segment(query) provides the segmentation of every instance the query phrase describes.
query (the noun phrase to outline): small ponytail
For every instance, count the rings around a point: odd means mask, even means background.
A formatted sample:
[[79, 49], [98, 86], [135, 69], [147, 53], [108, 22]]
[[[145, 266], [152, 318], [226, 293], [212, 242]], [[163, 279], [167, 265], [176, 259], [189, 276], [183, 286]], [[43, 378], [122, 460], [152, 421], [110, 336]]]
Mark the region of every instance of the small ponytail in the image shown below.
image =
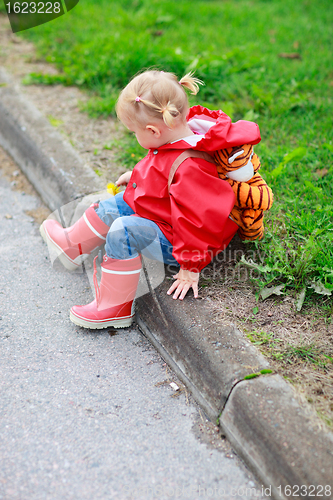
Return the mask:
[[165, 106], [153, 103], [149, 100], [140, 98], [136, 98], [135, 101], [141, 103], [151, 110], [161, 114], [164, 122], [169, 128], [172, 128], [174, 124], [174, 120], [180, 113], [176, 106], [169, 101], [167, 103]]
[[199, 85], [204, 85], [204, 82], [197, 78], [193, 76], [194, 72], [190, 72], [180, 79], [179, 84], [185, 87], [190, 90], [192, 95], [196, 95], [199, 91]]
[[154, 70], [148, 70], [138, 75], [124, 88], [119, 97], [117, 102], [116, 109], [118, 117], [123, 121], [133, 122], [143, 126], [148, 123], [152, 119], [162, 119], [169, 129], [175, 127], [178, 119], [185, 121], [188, 108], [188, 98], [185, 89], [188, 89], [194, 96], [198, 93], [199, 87], [204, 82], [194, 77], [192, 71], [179, 80], [175, 74]]
[[172, 128], [174, 124], [174, 118], [176, 118], [180, 113], [176, 107], [175, 105], [174, 105], [169, 101], [165, 107], [161, 109], [161, 111], [164, 123], [170, 128]]

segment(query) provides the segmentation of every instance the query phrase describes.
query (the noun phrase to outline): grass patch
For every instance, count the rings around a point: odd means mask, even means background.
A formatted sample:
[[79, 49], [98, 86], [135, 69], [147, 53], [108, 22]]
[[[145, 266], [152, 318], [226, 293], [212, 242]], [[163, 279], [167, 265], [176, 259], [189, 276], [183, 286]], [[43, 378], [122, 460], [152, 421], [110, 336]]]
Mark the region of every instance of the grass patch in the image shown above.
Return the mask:
[[128, 131], [126, 129], [121, 139], [113, 140], [104, 145], [103, 149], [112, 149], [116, 151], [115, 160], [121, 164], [124, 167], [128, 169], [132, 169], [141, 158], [146, 155], [146, 151], [139, 145], [134, 135]]
[[[246, 0], [217, 2], [199, 0], [178, 2], [162, 0], [83, 0], [75, 9], [57, 20], [22, 33], [36, 44], [39, 55], [58, 67], [59, 75], [30, 74], [29, 82], [75, 84], [91, 92], [91, 98], [85, 108], [92, 116], [114, 114], [114, 105], [120, 89], [140, 70], [152, 67], [174, 72], [180, 76], [192, 69], [205, 83], [197, 98], [191, 98], [192, 105], [198, 102], [212, 108], [221, 108], [236, 120], [244, 118], [258, 121], [262, 134], [262, 142], [255, 148], [262, 161], [261, 173], [274, 190], [275, 204], [266, 218], [266, 235], [263, 241], [247, 245], [248, 251], [244, 264], [252, 267], [252, 278], [259, 290], [284, 284], [283, 293], [292, 289], [298, 310], [315, 296], [332, 302], [333, 280], [333, 131], [331, 118], [333, 114], [332, 90], [333, 86], [331, 25], [333, 21], [333, 5], [331, 0], [303, 1], [283, 0]], [[130, 169], [142, 153], [134, 145], [134, 139], [125, 136], [121, 143], [111, 143], [106, 146], [117, 148], [119, 160]]]
[[291, 364], [295, 362], [300, 362], [309, 363], [325, 370], [327, 369], [328, 365], [333, 364], [333, 358], [313, 343], [293, 346], [287, 343], [270, 332], [260, 331], [261, 332], [253, 331], [246, 334], [247, 338], [255, 345], [259, 346], [263, 346], [263, 351], [273, 359]]
[[246, 333], [247, 338], [260, 349], [262, 353], [270, 359], [270, 363], [277, 372], [297, 388], [299, 392], [308, 402], [312, 404], [317, 411], [318, 416], [324, 421], [327, 426], [333, 428], [333, 420], [332, 416], [333, 406], [332, 378], [333, 370], [333, 356], [331, 347], [324, 343], [318, 344], [318, 338], [316, 342], [304, 342], [292, 344], [282, 335], [276, 333], [264, 331], [252, 331]]

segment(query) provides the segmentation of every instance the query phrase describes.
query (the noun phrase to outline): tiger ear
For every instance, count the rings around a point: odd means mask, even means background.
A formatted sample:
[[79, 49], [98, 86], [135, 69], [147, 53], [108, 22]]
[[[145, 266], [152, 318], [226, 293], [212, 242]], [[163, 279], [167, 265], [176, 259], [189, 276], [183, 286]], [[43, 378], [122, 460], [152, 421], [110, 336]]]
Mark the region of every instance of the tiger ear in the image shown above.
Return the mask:
[[233, 171], [243, 167], [250, 161], [253, 154], [253, 148], [251, 144], [247, 144], [236, 147], [220, 150], [215, 153], [215, 157], [218, 164], [221, 168], [224, 173]]
[[253, 148], [251, 144], [247, 144], [241, 146], [237, 148], [231, 148], [228, 159], [228, 164], [230, 165], [230, 169], [234, 170], [240, 168], [241, 168], [246, 165], [250, 161], [253, 154]]

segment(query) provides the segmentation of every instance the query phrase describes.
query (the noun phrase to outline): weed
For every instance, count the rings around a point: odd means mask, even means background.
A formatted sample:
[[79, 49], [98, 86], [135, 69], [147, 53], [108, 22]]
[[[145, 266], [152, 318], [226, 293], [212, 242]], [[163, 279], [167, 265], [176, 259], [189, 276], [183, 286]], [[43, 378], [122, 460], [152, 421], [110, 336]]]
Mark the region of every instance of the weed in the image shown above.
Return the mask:
[[246, 334], [250, 341], [255, 345], [272, 344], [276, 342], [272, 333], [264, 332], [265, 331], [259, 332], [254, 331]]
[[264, 369], [257, 373], [253, 373], [245, 376], [244, 379], [245, 380], [251, 380], [251, 379], [259, 377], [261, 375], [265, 375], [274, 373], [273, 372], [273, 371], [269, 369]]
[[63, 121], [56, 118], [51, 115], [48, 115], [47, 117], [50, 123], [53, 127], [58, 127], [62, 125], [63, 123]]
[[248, 380], [259, 377], [259, 374], [257, 373], [251, 373], [253, 374], [246, 375], [244, 378], [244, 380]]
[[333, 363], [333, 358], [327, 354], [323, 353], [321, 349], [314, 344], [293, 346], [275, 337], [273, 333], [263, 331], [259, 332], [253, 331], [246, 334], [247, 338], [255, 345], [263, 347], [265, 353], [274, 359], [281, 362], [290, 364], [296, 361], [301, 361], [313, 364], [325, 370], [328, 364]]
[[102, 171], [98, 168], [94, 168], [94, 172], [95, 172], [97, 176], [101, 177], [103, 175]]
[[321, 352], [319, 348], [313, 344], [310, 345], [290, 346], [283, 352], [279, 353], [280, 355], [279, 359], [282, 359], [289, 363], [292, 358], [299, 359], [317, 366], [323, 369], [326, 369], [328, 363], [333, 363], [333, 358]]

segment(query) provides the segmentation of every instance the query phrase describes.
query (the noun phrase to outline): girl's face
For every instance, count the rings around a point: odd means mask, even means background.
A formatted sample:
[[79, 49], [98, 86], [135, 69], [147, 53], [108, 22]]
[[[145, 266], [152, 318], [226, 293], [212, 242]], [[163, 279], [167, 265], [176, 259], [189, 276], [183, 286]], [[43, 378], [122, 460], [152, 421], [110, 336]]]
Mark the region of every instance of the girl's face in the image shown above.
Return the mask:
[[138, 143], [145, 149], [154, 149], [160, 147], [168, 142], [165, 137], [165, 135], [163, 132], [165, 127], [162, 121], [161, 124], [153, 125], [140, 126], [131, 122], [124, 121], [124, 125], [131, 131], [135, 133]]

